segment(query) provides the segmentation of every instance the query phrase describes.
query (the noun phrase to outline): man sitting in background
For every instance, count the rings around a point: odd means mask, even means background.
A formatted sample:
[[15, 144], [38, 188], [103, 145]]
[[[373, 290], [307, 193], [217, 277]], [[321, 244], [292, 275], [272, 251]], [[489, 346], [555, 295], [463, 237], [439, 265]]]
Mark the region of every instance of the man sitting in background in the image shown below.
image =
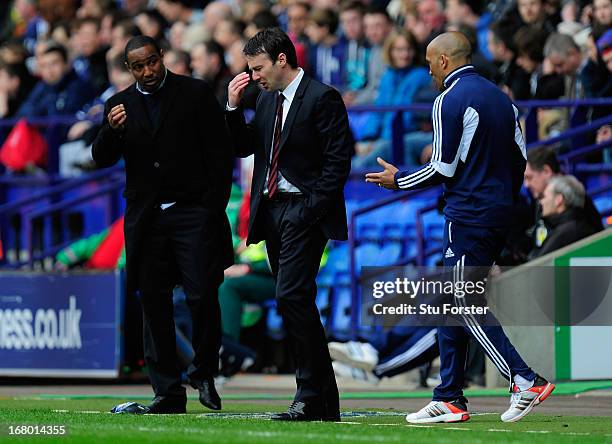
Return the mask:
[[530, 258], [542, 256], [579, 240], [598, 231], [589, 222], [582, 211], [585, 200], [585, 188], [573, 175], [551, 177], [539, 202], [542, 208], [542, 217], [548, 234], [540, 248], [536, 247], [531, 253]]
[[[563, 176], [556, 154], [553, 150], [545, 147], [533, 149], [528, 151], [526, 168], [524, 174], [524, 185], [530, 192], [533, 198], [534, 206], [533, 212], [535, 224], [530, 231], [532, 240], [531, 251], [537, 251], [542, 247], [549, 234], [545, 223], [542, 219], [542, 209], [538, 203], [542, 198], [545, 190], [550, 181], [554, 178]], [[579, 212], [583, 213], [585, 220], [597, 231], [602, 230], [601, 216], [588, 195], [583, 192], [583, 196], [584, 204], [580, 206]]]

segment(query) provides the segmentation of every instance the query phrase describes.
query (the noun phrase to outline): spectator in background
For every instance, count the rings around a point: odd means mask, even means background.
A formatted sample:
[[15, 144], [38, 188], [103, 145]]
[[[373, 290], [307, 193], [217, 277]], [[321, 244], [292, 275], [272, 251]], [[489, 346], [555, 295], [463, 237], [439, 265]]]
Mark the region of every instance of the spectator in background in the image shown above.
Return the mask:
[[456, 31], [460, 32], [467, 37], [472, 49], [471, 62], [479, 74], [492, 82], [496, 82], [498, 75], [497, 67], [484, 56], [480, 50], [479, 43], [477, 39], [476, 29], [469, 25], [460, 23], [458, 24], [449, 24], [446, 28], [447, 31]]
[[530, 256], [531, 259], [539, 257], [591, 235], [597, 231], [587, 220], [582, 210], [584, 206], [585, 196], [584, 186], [573, 176], [567, 175], [552, 177], [546, 187], [542, 196], [539, 200], [542, 210], [542, 216], [547, 234], [541, 246], [533, 250]]
[[195, 44], [191, 51], [191, 67], [193, 71], [193, 76], [205, 80], [211, 87], [217, 99], [222, 106], [225, 106], [227, 99], [227, 88], [233, 76], [230, 72], [225, 63], [224, 52], [223, 47], [213, 40]]
[[556, 24], [559, 20], [559, 17], [549, 17], [546, 12], [544, 0], [518, 0], [517, 5], [518, 13], [520, 18], [520, 22], [517, 27], [528, 25], [539, 27], [550, 33], [556, 31]]
[[[49, 28], [49, 23], [53, 21], [49, 16], [43, 18], [43, 14], [40, 13], [41, 5], [35, 0], [16, 0], [13, 6], [15, 12], [16, 18], [13, 24], [12, 36], [17, 37], [22, 39], [24, 46], [29, 53], [33, 52], [38, 39], [47, 33]], [[73, 17], [71, 15], [64, 18]], [[12, 28], [8, 25], [7, 29]]]
[[596, 40], [608, 30], [612, 25], [612, 0], [593, 0], [593, 8], [592, 29]]
[[156, 5], [157, 9], [168, 23], [173, 23], [178, 21], [182, 21], [189, 24], [202, 22], [203, 16], [203, 11], [192, 7], [194, 1], [190, 0], [158, 0]]
[[[547, 237], [547, 230], [545, 223], [542, 219], [542, 210], [538, 202], [542, 199], [545, 190], [550, 181], [554, 178], [563, 176], [557, 157], [554, 151], [546, 147], [531, 149], [527, 153], [527, 162], [524, 174], [524, 185], [529, 191], [532, 197], [532, 207], [533, 223], [528, 225], [534, 225], [528, 231], [528, 235], [532, 240], [531, 244], [533, 249], [539, 249], [543, 244]], [[597, 210], [589, 196], [585, 194], [584, 202], [581, 206], [585, 218], [592, 227], [597, 231], [602, 230], [601, 216]]]
[[[547, 74], [551, 71], [563, 77], [562, 97], [571, 100], [580, 99], [585, 97], [584, 85], [581, 78], [578, 74], [582, 63], [582, 55], [579, 47], [570, 36], [553, 32], [548, 38], [544, 47], [544, 73]], [[538, 109], [538, 130], [539, 138], [542, 139], [557, 135], [569, 127], [569, 109]]]
[[258, 12], [254, 17], [252, 21], [248, 24], [243, 33], [245, 38], [248, 39], [252, 37], [260, 31], [269, 28], [278, 27], [279, 25], [278, 21], [275, 15], [271, 12], [267, 10]]
[[376, 99], [378, 93], [378, 89], [385, 67], [382, 55], [382, 48], [385, 41], [391, 32], [393, 28], [392, 22], [387, 12], [382, 9], [367, 9], [364, 18], [364, 30], [367, 41], [370, 47], [367, 83], [365, 88], [358, 92], [353, 101], [354, 105], [367, 104], [372, 104]]
[[[375, 104], [379, 106], [407, 104], [411, 103], [415, 95], [421, 91], [431, 87], [431, 80], [427, 69], [419, 65], [420, 59], [419, 47], [414, 36], [405, 30], [399, 30], [392, 33], [384, 44], [383, 57], [387, 68], [381, 80], [378, 95]], [[360, 133], [361, 141], [356, 146], [356, 155], [352, 161], [352, 167], [359, 168], [377, 165], [376, 157], [391, 158], [391, 146], [393, 113], [369, 113], [365, 127]], [[411, 112], [403, 112], [403, 127], [406, 132], [415, 131], [416, 125]], [[420, 153], [406, 153], [407, 160], [421, 157]]]
[[179, 20], [173, 23], [170, 28], [168, 33], [168, 37], [170, 48], [180, 50], [185, 50], [184, 39], [185, 33], [187, 29], [188, 25], [184, 22]]
[[435, 37], [443, 32], [446, 20], [441, 0], [421, 0], [416, 3], [415, 13], [407, 14], [404, 26], [407, 29], [415, 36], [420, 46], [421, 52], [424, 53], [427, 46]]
[[345, 80], [346, 90], [342, 96], [346, 105], [350, 105], [354, 100], [360, 90], [366, 86], [368, 78], [369, 50], [369, 46], [365, 38], [363, 21], [364, 19], [365, 7], [360, 1], [354, 0], [348, 0], [340, 6], [340, 20], [342, 27], [342, 37], [345, 47]]
[[314, 78], [326, 84], [333, 86], [342, 92], [344, 89], [344, 74], [345, 52], [343, 44], [336, 35], [339, 23], [338, 15], [332, 9], [313, 9], [310, 15], [310, 20], [306, 30], [308, 36], [312, 45], [309, 56], [310, 61], [309, 65], [311, 74]]
[[213, 35], [213, 39], [223, 47], [225, 51], [228, 51], [231, 46], [235, 43], [242, 40], [245, 28], [245, 24], [239, 20], [233, 18], [229, 18], [220, 21], [215, 28]]
[[64, 47], [51, 45], [46, 47], [40, 57], [40, 72], [41, 78], [17, 112], [17, 117], [29, 117], [63, 115], [68, 115], [77, 112], [81, 107], [95, 96], [95, 92], [91, 85], [80, 79], [68, 63], [67, 52]]
[[164, 62], [166, 67], [172, 72], [179, 75], [190, 76], [191, 74], [191, 62], [189, 53], [180, 50], [172, 49], [164, 53]]
[[562, 96], [564, 92], [564, 88], [563, 77], [555, 73], [547, 74], [543, 74], [544, 47], [547, 37], [547, 33], [540, 28], [529, 26], [524, 26], [518, 30], [514, 37], [514, 41], [517, 51], [516, 63], [529, 75], [530, 98], [535, 99], [556, 99]]
[[[599, 144], [608, 141], [612, 139], [612, 125], [604, 125], [598, 129], [596, 136], [596, 143]], [[612, 148], [608, 147], [603, 150], [603, 159], [604, 163], [612, 163]]]
[[97, 93], [100, 93], [106, 89], [108, 85], [107, 69], [105, 55], [108, 48], [102, 46], [99, 35], [100, 27], [100, 20], [95, 18], [84, 18], [76, 21], [74, 27], [71, 41], [75, 57], [73, 64], [74, 69], [78, 76], [84, 81], [92, 85]]
[[113, 0], [82, 0], [81, 5], [76, 12], [76, 18], [96, 18], [101, 19], [106, 11], [110, 10]]
[[513, 40], [514, 30], [513, 24], [508, 20], [493, 23], [489, 29], [488, 40], [488, 48], [498, 66], [499, 78], [497, 84], [514, 100], [526, 100], [530, 98], [530, 91], [529, 76], [516, 62], [516, 47]]
[[117, 55], [122, 54], [126, 44], [133, 37], [143, 35], [139, 27], [129, 19], [123, 19], [114, 24], [111, 31], [111, 47], [109, 50], [111, 58]]
[[165, 30], [168, 24], [164, 17], [160, 13], [157, 9], [148, 9], [135, 16], [134, 21], [141, 31], [143, 35], [153, 38], [163, 49], [167, 49], [169, 45], [165, 39]]
[[231, 7], [228, 3], [224, 3], [220, 1], [213, 1], [204, 8], [203, 15], [204, 15], [203, 22], [206, 33], [207, 33], [211, 39], [217, 26], [220, 21], [227, 19], [231, 19], [233, 16]]
[[310, 43], [305, 31], [308, 24], [311, 8], [310, 4], [303, 1], [296, 1], [287, 6], [288, 33], [287, 33], [296, 48], [296, 53], [298, 61], [298, 65], [308, 70], [308, 51]]
[[[491, 23], [492, 17], [490, 13], [484, 11], [485, 2], [479, 0], [447, 0], [444, 12], [448, 24], [455, 25], [466, 25], [472, 27], [475, 31], [477, 44], [471, 47], [478, 48], [486, 60], [490, 61], [494, 60], [492, 54], [488, 51], [487, 42], [488, 28]], [[473, 59], [472, 61], [478, 69]]]
[[29, 73], [24, 63], [17, 64], [6, 63], [0, 60], [0, 119], [10, 118], [15, 114], [22, 103], [30, 93], [36, 82], [35, 78]]

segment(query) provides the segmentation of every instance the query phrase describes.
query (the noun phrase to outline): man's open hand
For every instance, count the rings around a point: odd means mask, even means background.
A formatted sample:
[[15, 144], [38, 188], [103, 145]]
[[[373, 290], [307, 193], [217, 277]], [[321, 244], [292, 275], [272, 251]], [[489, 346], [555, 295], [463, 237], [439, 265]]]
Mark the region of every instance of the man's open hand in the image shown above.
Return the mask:
[[394, 190], [398, 188], [395, 183], [395, 175], [399, 170], [394, 166], [384, 161], [382, 158], [378, 157], [377, 162], [385, 169], [381, 172], [377, 173], [366, 173], [366, 181], [388, 189]]

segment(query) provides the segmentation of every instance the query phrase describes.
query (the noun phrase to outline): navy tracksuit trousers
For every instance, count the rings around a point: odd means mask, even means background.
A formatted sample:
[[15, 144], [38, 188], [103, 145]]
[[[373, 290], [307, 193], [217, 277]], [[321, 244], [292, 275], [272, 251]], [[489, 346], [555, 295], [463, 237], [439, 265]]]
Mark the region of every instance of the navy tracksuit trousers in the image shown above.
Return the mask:
[[[438, 339], [441, 362], [440, 376], [442, 383], [434, 389], [433, 401], [451, 401], [463, 395], [463, 388], [469, 336], [474, 337], [504, 377], [511, 381], [516, 374], [528, 380], [534, 380], [535, 372], [525, 363], [507, 337], [502, 328], [492, 314], [488, 312], [486, 322], [478, 323], [473, 315], [461, 315], [461, 326], [438, 327]], [[488, 267], [492, 266], [496, 258], [503, 248], [506, 233], [502, 228], [487, 228], [461, 225], [448, 221], [445, 225], [445, 231], [443, 247], [444, 259], [444, 267], [453, 267], [453, 277], [464, 281], [467, 266]], [[455, 297], [454, 302], [458, 305], [465, 304], [464, 299]]]

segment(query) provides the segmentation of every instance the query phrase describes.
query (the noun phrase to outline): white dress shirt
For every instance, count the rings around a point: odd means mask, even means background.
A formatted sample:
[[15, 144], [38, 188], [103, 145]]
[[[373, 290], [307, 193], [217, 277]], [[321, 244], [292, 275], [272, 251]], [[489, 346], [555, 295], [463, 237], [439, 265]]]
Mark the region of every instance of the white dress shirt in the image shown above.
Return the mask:
[[[302, 68], [298, 68], [298, 73], [294, 79], [284, 90], [280, 91], [284, 96], [281, 132], [282, 130], [298, 87], [304, 75]], [[278, 186], [277, 191], [299, 193], [300, 190], [283, 177], [279, 168], [278, 175]], [[268, 180], [266, 177], [266, 182], [264, 188], [264, 194], [268, 195]], [[236, 107], [230, 107], [228, 102], [226, 108], [229, 112], [238, 108]], [[272, 146], [270, 152], [269, 165], [271, 162], [273, 147]], [[273, 146], [274, 141], [272, 137], [272, 144]]]

